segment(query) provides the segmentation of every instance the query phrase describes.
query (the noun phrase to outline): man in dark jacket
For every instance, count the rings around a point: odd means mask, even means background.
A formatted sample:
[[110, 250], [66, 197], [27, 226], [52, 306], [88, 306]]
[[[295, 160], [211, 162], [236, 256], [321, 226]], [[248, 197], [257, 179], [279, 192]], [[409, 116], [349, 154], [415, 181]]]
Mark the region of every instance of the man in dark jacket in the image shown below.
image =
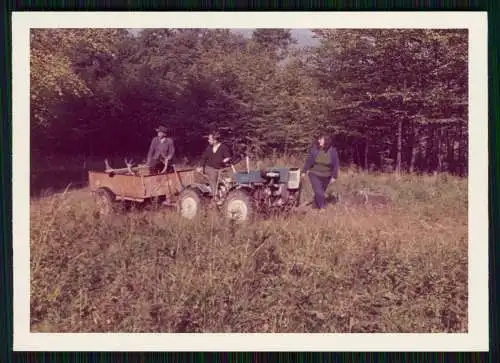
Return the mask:
[[158, 134], [151, 142], [147, 157], [147, 164], [151, 169], [151, 173], [162, 173], [166, 172], [170, 161], [173, 157], [175, 152], [173, 140], [167, 136], [168, 129], [163, 126], [159, 126], [156, 130]]
[[228, 147], [220, 142], [218, 133], [213, 132], [208, 135], [208, 141], [209, 145], [201, 157], [201, 166], [197, 168], [200, 173], [203, 169], [209, 180], [213, 195], [216, 195], [218, 178], [219, 176], [220, 170], [226, 167], [231, 158], [231, 153]]

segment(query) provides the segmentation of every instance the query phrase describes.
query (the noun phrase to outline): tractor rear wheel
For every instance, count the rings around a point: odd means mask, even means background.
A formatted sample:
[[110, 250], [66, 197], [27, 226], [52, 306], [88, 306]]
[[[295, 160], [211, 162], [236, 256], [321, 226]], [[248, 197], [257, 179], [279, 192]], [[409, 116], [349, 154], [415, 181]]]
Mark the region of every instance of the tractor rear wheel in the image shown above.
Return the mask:
[[252, 200], [250, 195], [246, 192], [242, 190], [235, 190], [230, 192], [227, 196], [223, 206], [223, 210], [226, 217], [232, 220], [239, 222], [245, 222], [253, 218], [254, 214], [254, 204]]
[[116, 210], [115, 206], [116, 198], [114, 194], [110, 190], [103, 188], [98, 188], [94, 193], [97, 210], [97, 214], [102, 217], [104, 217], [113, 214]]
[[177, 210], [179, 214], [183, 217], [191, 220], [194, 219], [200, 215], [203, 206], [202, 203], [202, 199], [200, 195], [196, 190], [192, 189], [184, 189], [179, 195], [177, 202]]

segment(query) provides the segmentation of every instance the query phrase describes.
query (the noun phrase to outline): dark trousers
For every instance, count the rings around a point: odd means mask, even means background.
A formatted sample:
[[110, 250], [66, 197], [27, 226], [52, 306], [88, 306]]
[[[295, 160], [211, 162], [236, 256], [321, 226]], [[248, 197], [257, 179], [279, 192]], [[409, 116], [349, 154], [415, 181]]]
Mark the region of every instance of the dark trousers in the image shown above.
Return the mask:
[[325, 208], [325, 193], [328, 186], [331, 178], [327, 176], [326, 177], [317, 175], [311, 172], [309, 174], [309, 178], [314, 194], [314, 198], [316, 206], [319, 210]]
[[209, 179], [210, 186], [212, 190], [212, 194], [215, 196], [217, 192], [217, 183], [220, 169], [217, 169], [206, 165], [205, 170], [205, 174], [206, 174], [208, 179]]

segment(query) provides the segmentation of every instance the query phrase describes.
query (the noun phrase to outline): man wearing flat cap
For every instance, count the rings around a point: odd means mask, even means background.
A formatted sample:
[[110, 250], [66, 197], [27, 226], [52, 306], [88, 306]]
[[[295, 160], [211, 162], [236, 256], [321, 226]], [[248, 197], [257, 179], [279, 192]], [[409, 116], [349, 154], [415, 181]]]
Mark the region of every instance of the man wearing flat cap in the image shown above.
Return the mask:
[[147, 163], [153, 173], [162, 173], [166, 172], [172, 158], [173, 158], [175, 150], [173, 140], [169, 137], [167, 137], [168, 129], [163, 126], [156, 127], [157, 135], [151, 142], [147, 157]]

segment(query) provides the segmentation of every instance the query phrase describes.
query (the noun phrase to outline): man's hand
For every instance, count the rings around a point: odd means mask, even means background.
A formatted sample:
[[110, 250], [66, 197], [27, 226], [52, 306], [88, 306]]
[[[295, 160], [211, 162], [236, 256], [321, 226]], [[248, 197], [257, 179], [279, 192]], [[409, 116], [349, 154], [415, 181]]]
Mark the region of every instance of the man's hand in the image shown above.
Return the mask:
[[223, 160], [224, 164], [225, 163], [229, 162], [230, 158], [228, 157], [224, 159]]
[[200, 173], [202, 173], [202, 167], [196, 167], [196, 171]]
[[331, 183], [335, 182], [336, 180], [335, 176], [334, 178], [333, 176], [330, 180]]

